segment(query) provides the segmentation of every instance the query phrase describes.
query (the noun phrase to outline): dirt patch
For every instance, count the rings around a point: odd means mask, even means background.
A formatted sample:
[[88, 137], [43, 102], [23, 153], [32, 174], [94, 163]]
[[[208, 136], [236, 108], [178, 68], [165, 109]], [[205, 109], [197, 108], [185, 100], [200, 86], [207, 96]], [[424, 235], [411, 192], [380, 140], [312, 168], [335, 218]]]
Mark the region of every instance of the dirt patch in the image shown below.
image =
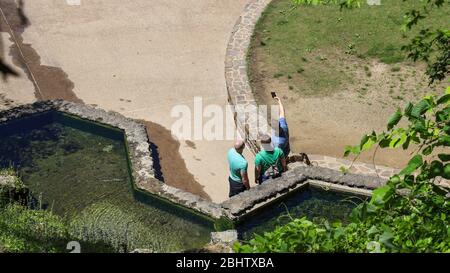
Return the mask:
[[69, 79], [67, 74], [62, 69], [57, 67], [47, 66], [41, 64], [41, 58], [37, 52], [33, 49], [32, 45], [23, 43], [22, 35], [24, 31], [30, 24], [23, 9], [23, 2], [19, 0], [18, 5], [15, 0], [2, 0], [0, 3], [1, 14], [0, 19], [0, 31], [9, 33], [13, 44], [10, 48], [10, 54], [13, 58], [13, 63], [22, 69], [29, 79], [33, 82], [35, 89], [35, 97], [39, 100], [62, 99], [73, 102], [82, 103], [82, 100], [78, 98], [73, 91], [74, 83]]
[[196, 149], [196, 147], [195, 143], [189, 140], [186, 140], [185, 142], [187, 146], [193, 149]]
[[[408, 101], [414, 102], [429, 94], [442, 94], [448, 79], [429, 87], [424, 64], [408, 62], [401, 48], [414, 35], [413, 31], [403, 35], [399, 31], [404, 5], [403, 1], [392, 1], [375, 9], [367, 6], [343, 13], [338, 12], [338, 8], [328, 5], [303, 7], [287, 12], [291, 6], [291, 0], [274, 0], [268, 7], [255, 28], [248, 55], [249, 73], [252, 88], [258, 104], [269, 105], [276, 104], [270, 95], [270, 91], [277, 91], [286, 107], [287, 121], [289, 123], [292, 151], [336, 157], [342, 157], [346, 145], [358, 145], [362, 136], [370, 133], [374, 130], [378, 132], [385, 131], [388, 119], [399, 107], [403, 109]], [[411, 151], [379, 149], [375, 160], [376, 164], [394, 167], [404, 167], [411, 155]], [[442, 16], [436, 16], [435, 20], [429, 22], [431, 26], [438, 28], [445, 24]], [[372, 163], [373, 153], [367, 152], [360, 157], [361, 161]]]
[[[333, 94], [320, 94], [314, 95], [302, 93], [301, 85], [293, 87], [292, 81], [286, 77], [275, 78], [273, 73], [277, 70], [265, 61], [262, 50], [254, 47], [250, 56], [250, 75], [253, 91], [259, 104], [271, 105], [275, 103], [269, 92], [276, 90], [285, 105], [288, 124], [290, 125], [291, 147], [293, 152], [304, 152], [310, 154], [318, 154], [336, 157], [342, 157], [345, 146], [358, 144], [362, 136], [374, 130], [378, 132], [386, 130], [386, 125], [390, 115], [399, 107], [403, 108], [407, 101], [416, 101], [424, 95], [431, 93], [439, 94], [444, 89], [443, 84], [428, 87], [424, 64], [405, 63], [394, 65], [389, 65], [373, 60], [363, 60], [350, 56], [344, 56], [334, 59], [344, 71], [352, 76], [352, 81], [338, 86]], [[383, 149], [376, 152], [375, 164], [399, 168], [404, 166], [410, 158], [410, 151], [394, 150]], [[373, 153], [367, 152], [358, 159], [364, 162], [372, 163]], [[253, 44], [256, 45], [260, 42], [257, 36]]]
[[156, 146], [159, 160], [159, 164], [161, 167], [161, 171], [163, 180], [166, 184], [194, 194], [196, 194], [207, 200], [211, 201], [211, 199], [200, 184], [196, 181], [193, 175], [188, 171], [184, 160], [179, 152], [180, 143], [172, 137], [171, 131], [158, 124], [148, 121], [140, 121], [146, 125], [150, 141]]

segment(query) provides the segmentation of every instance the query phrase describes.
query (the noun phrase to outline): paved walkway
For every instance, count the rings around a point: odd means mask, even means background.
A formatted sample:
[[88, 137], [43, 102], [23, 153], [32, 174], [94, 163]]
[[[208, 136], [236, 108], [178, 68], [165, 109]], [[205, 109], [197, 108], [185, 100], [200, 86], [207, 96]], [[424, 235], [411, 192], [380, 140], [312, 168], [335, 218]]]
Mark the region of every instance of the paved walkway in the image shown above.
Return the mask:
[[346, 168], [350, 173], [359, 174], [363, 174], [373, 176], [377, 176], [381, 178], [386, 179], [399, 172], [399, 170], [383, 166], [382, 166], [359, 162], [353, 162], [349, 160], [337, 158], [321, 155], [310, 155], [309, 157], [311, 162], [315, 165], [332, 169], [337, 170], [341, 170], [342, 167]]

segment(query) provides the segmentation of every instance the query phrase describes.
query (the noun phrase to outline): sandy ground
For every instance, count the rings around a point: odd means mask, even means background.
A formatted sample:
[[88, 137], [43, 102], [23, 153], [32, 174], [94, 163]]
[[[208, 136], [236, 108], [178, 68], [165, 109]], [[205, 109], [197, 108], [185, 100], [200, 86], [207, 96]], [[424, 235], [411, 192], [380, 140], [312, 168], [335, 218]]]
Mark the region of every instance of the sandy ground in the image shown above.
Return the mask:
[[[150, 137], [166, 136], [175, 120], [170, 114], [174, 106], [184, 104], [192, 108], [194, 96], [201, 96], [205, 104], [225, 105], [227, 97], [224, 76], [224, 58], [226, 46], [232, 28], [247, 0], [220, 1], [214, 0], [189, 0], [185, 1], [167, 0], [137, 0], [133, 1], [113, 0], [101, 0], [81, 1], [81, 6], [71, 6], [62, 0], [44, 0], [36, 1], [24, 0], [24, 13], [31, 23], [23, 29], [12, 27], [17, 35], [16, 40], [23, 49], [27, 65], [32, 71], [31, 75], [20, 61], [20, 53], [13, 43], [11, 35], [2, 26], [3, 55], [5, 60], [14, 65], [22, 77], [9, 79], [0, 85], [0, 104], [14, 104], [31, 102], [36, 99], [45, 99], [62, 97], [116, 111], [130, 117], [150, 122], [160, 129], [157, 133], [149, 132]], [[216, 202], [224, 201], [228, 195], [226, 153], [233, 141], [179, 140], [178, 144], [169, 144], [154, 138], [159, 150], [169, 146], [160, 156], [168, 155], [161, 162], [165, 170], [181, 169], [174, 177], [179, 180], [172, 183], [198, 193]], [[33, 80], [37, 80], [41, 92], [33, 85]], [[11, 4], [11, 0], [2, 0], [2, 4]], [[180, 155], [180, 161], [175, 154], [177, 149]], [[252, 157], [247, 155], [252, 162]]]
[[[334, 94], [311, 96], [306, 96], [294, 90], [289, 90], [289, 81], [273, 78], [270, 65], [260, 60], [260, 53], [257, 49], [252, 56], [254, 64], [252, 72], [254, 76], [253, 88], [260, 104], [275, 104], [270, 95], [270, 91], [276, 90], [285, 105], [288, 124], [290, 129], [291, 147], [293, 152], [304, 152], [308, 154], [316, 154], [342, 158], [346, 145], [358, 145], [364, 134], [369, 134], [373, 131], [379, 132], [386, 131], [386, 125], [390, 117], [398, 107], [404, 108], [407, 101], [416, 101], [426, 94], [441, 94], [445, 87], [445, 81], [431, 88], [426, 88], [427, 80], [424, 65], [402, 65], [401, 72], [391, 72], [391, 66], [374, 60], [364, 61], [353, 59], [342, 61], [341, 67], [347, 66], [354, 70], [353, 78], [354, 83], [341, 86]], [[373, 160], [375, 149], [361, 154], [359, 161], [396, 168], [403, 168], [411, 157], [414, 147], [412, 146], [408, 151], [397, 149], [378, 149]], [[362, 66], [367, 66], [371, 73], [371, 77], [367, 77]], [[399, 86], [407, 92], [399, 92]], [[401, 96], [402, 100], [396, 97]]]

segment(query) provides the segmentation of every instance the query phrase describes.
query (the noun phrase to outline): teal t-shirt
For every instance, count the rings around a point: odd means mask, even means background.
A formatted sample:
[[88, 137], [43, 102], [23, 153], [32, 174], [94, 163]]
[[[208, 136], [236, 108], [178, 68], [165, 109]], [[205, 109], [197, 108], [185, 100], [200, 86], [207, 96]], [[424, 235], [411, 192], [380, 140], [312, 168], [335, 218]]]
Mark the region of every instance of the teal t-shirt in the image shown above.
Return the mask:
[[227, 157], [230, 169], [230, 178], [235, 181], [238, 182], [242, 182], [242, 173], [247, 173], [248, 163], [242, 155], [237, 152], [233, 147], [232, 149], [230, 149], [227, 155]]
[[255, 166], [262, 166], [262, 169], [261, 174], [264, 174], [267, 169], [278, 161], [278, 166], [279, 170], [282, 170], [282, 164], [281, 160], [284, 156], [283, 152], [280, 148], [276, 147], [273, 152], [268, 152], [264, 150], [262, 150], [256, 155], [255, 160]]

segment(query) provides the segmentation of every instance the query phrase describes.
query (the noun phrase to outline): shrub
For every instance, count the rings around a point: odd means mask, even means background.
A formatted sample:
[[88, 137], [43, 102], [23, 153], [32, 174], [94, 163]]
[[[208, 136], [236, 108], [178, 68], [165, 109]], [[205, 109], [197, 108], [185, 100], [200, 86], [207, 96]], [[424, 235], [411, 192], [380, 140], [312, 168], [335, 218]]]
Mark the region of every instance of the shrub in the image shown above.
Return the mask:
[[68, 240], [68, 235], [66, 227], [62, 219], [48, 211], [40, 210], [32, 210], [17, 204], [9, 204], [4, 209], [0, 209], [0, 248], [6, 252], [59, 252], [64, 250]]

